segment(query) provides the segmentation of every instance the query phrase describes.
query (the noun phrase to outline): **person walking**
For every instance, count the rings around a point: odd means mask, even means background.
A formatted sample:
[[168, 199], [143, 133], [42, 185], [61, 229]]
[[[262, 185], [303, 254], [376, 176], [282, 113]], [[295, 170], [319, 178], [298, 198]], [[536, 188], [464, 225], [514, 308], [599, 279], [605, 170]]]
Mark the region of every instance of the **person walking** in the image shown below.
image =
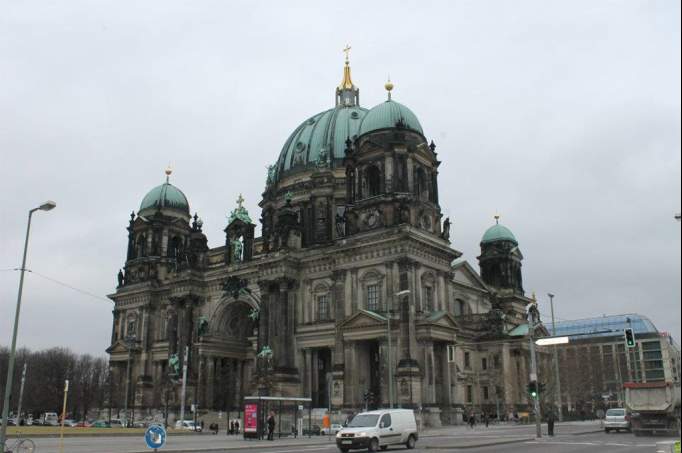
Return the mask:
[[553, 437], [554, 435], [554, 429], [555, 419], [554, 412], [553, 410], [549, 410], [547, 414], [548, 435]]
[[475, 416], [473, 412], [471, 412], [469, 418], [469, 425], [471, 429], [474, 429], [475, 423], [476, 423]]
[[271, 411], [267, 419], [267, 423], [268, 433], [267, 440], [272, 441], [274, 440], [274, 431], [276, 423], [275, 424], [275, 419], [274, 412]]
[[239, 420], [235, 420], [234, 425], [235, 435], [239, 435], [240, 431], [240, 425]]
[[490, 419], [488, 414], [489, 413], [485, 412], [483, 414], [484, 424], [485, 422], [485, 427], [488, 428], [489, 426]]

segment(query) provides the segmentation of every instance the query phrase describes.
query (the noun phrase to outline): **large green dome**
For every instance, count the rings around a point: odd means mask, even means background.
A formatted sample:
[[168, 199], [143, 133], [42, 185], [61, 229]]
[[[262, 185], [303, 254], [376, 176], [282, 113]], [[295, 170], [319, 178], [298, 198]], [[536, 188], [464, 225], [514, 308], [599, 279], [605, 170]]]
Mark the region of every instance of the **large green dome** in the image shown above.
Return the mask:
[[423, 135], [423, 130], [415, 114], [407, 107], [390, 99], [370, 109], [364, 118], [360, 127], [359, 135], [379, 130], [391, 128], [404, 128], [413, 130]]
[[176, 210], [188, 215], [190, 214], [189, 205], [187, 198], [182, 191], [168, 182], [165, 183], [154, 188], [146, 194], [141, 203], [139, 212], [148, 209], [160, 209], [162, 208]]
[[506, 227], [500, 224], [496, 224], [488, 229], [483, 236], [481, 243], [489, 243], [499, 241], [510, 241], [517, 245], [519, 244], [513, 233]]
[[308, 168], [317, 164], [321, 156], [324, 161], [333, 164], [333, 160], [343, 159], [345, 155], [345, 141], [357, 135], [362, 120], [368, 111], [358, 106], [346, 106], [340, 105], [334, 108], [324, 111], [311, 117], [298, 126], [286, 141], [282, 149], [275, 168], [275, 179], [281, 179], [285, 172]]

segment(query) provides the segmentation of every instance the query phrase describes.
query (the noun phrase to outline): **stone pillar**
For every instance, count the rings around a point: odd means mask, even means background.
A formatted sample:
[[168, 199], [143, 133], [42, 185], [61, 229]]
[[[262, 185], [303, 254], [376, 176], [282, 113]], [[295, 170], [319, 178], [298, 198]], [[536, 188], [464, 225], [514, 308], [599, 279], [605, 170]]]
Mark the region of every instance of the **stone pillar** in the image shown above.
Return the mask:
[[344, 363], [344, 347], [343, 334], [340, 325], [345, 318], [346, 313], [345, 300], [346, 276], [348, 271], [342, 270], [337, 270], [332, 273], [333, 285], [333, 298], [332, 302], [334, 309], [336, 323], [335, 330], [335, 344], [332, 356], [332, 393], [330, 396], [332, 405], [338, 408], [344, 404], [344, 380], [345, 376]]
[[208, 356], [205, 358], [206, 362], [206, 371], [205, 400], [203, 404], [204, 408], [215, 408], [214, 394], [215, 376], [215, 357], [211, 356]]
[[411, 155], [408, 155], [406, 161], [407, 172], [408, 186], [408, 192], [410, 193], [414, 193], [414, 181], [413, 168], [414, 170], [413, 160]]
[[266, 281], [259, 281], [258, 283], [260, 291], [261, 303], [259, 318], [258, 336], [257, 343], [257, 354], [261, 351], [264, 346], [269, 345], [269, 328], [270, 306], [270, 283]]

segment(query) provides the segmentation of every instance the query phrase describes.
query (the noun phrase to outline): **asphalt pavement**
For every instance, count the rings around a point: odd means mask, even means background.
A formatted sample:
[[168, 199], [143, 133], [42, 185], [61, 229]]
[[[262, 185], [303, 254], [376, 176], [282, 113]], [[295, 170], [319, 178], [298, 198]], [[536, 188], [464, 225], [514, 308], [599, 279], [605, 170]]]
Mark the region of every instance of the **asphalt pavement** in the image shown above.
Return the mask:
[[[655, 452], [655, 442], [664, 438], [635, 437], [628, 433], [606, 434], [602, 431], [599, 422], [576, 422], [557, 424], [555, 437], [544, 437], [536, 439], [534, 425], [504, 425], [478, 426], [474, 429], [461, 426], [427, 430], [422, 433], [415, 452], [441, 453], [456, 451], [466, 451], [474, 453], [523, 452], [538, 453], [542, 452], [573, 453], [593, 452], [606, 453]], [[214, 453], [251, 452], [276, 453], [333, 453], [337, 451], [333, 437], [317, 436], [312, 438], [280, 439], [273, 441], [245, 441], [241, 437], [203, 433], [198, 435], [169, 437], [167, 445], [160, 452]], [[65, 453], [145, 453], [152, 450], [147, 449], [142, 438], [127, 437], [102, 437], [68, 438], [63, 439]], [[34, 439], [38, 453], [56, 453], [60, 451], [58, 438]], [[403, 446], [390, 448], [386, 451], [406, 451]]]

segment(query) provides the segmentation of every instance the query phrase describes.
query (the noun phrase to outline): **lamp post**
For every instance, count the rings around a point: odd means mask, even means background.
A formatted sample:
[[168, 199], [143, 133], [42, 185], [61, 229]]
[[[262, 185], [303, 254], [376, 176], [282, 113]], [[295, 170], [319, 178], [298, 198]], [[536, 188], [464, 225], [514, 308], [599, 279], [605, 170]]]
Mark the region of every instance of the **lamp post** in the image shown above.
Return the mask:
[[6, 439], [6, 430], [9, 411], [9, 403], [12, 390], [16, 350], [16, 344], [23, 287], [24, 278], [26, 266], [27, 252], [30, 230], [32, 214], [37, 210], [48, 211], [56, 207], [55, 201], [47, 201], [40, 206], [29, 211], [25, 242], [24, 247], [19, 286], [14, 322], [11, 346], [8, 367], [5, 392], [3, 406], [2, 418], [3, 422], [0, 431], [0, 446], [4, 446]]
[[[555, 394], [556, 402], [558, 409], [558, 418], [561, 423], [563, 420], [563, 416], [561, 396], [560, 373], [559, 367], [558, 352], [556, 344], [553, 348], [553, 355], [555, 378], [555, 387], [556, 385]], [[553, 302], [554, 294], [548, 292], [548, 296], [550, 299], [551, 316], [552, 326], [552, 335], [556, 336], [555, 318], [554, 313]]]
[[[389, 309], [387, 313], [387, 360], [389, 388], [389, 404], [390, 408], [394, 408], [394, 371], [392, 365], [392, 346], [391, 323], [391, 318], [393, 310]], [[394, 294], [398, 299], [401, 297], [409, 294], [411, 290], [404, 290]]]
[[[531, 371], [529, 381], [538, 383], [537, 361], [536, 356], [534, 336], [534, 332], [540, 320], [540, 318], [535, 301], [535, 296], [533, 296], [533, 303], [529, 305], [527, 316], [529, 328], [529, 338], [530, 342], [529, 347]], [[538, 438], [542, 437], [541, 426], [541, 411], [538, 394], [533, 397], [533, 402], [535, 415], [536, 429], [536, 437]]]
[[126, 371], [125, 399], [124, 400], [124, 427], [129, 427], [128, 418], [128, 413], [129, 391], [131, 375], [130, 373], [131, 357], [131, 352], [134, 344], [135, 338], [134, 336], [128, 336], [126, 339], [126, 344], [128, 352]]

